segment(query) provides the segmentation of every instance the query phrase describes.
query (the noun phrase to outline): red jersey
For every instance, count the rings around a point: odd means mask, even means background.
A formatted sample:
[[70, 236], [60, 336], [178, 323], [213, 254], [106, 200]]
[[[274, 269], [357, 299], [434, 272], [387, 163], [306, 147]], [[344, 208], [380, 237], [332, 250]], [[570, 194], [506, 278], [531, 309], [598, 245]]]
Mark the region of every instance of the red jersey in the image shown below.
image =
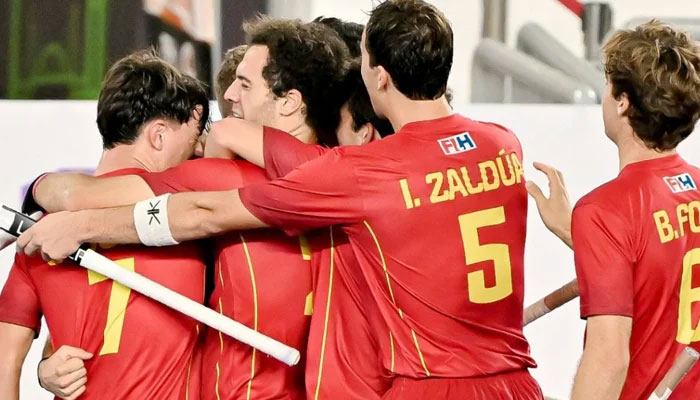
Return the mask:
[[[348, 268], [359, 268], [346, 234], [341, 229], [318, 229], [306, 234], [311, 252], [311, 259], [313, 274], [313, 312], [306, 356], [307, 365], [305, 374], [307, 399], [352, 399], [363, 400], [380, 399], [390, 386], [389, 371], [382, 371], [380, 348], [367, 317], [360, 304], [360, 300], [353, 298], [352, 293], [366, 293], [357, 287], [367, 287], [362, 282], [349, 281]], [[265, 165], [268, 176], [274, 179], [285, 175], [303, 163], [321, 156], [331, 149], [322, 146], [305, 144], [287, 133], [266, 127], [263, 136]], [[355, 290], [349, 290], [347, 286], [353, 286]]]
[[[307, 342], [312, 302], [311, 267], [298, 238], [292, 238], [277, 230], [257, 230], [233, 233], [216, 239], [215, 287], [209, 303], [210, 307], [241, 323], [297, 349], [304, 354]], [[303, 399], [305, 395], [304, 386], [304, 362], [290, 367], [214, 330], [208, 330], [204, 348], [202, 382], [202, 398], [206, 400], [231, 399]], [[247, 184], [267, 181], [263, 170], [247, 162], [217, 159], [191, 160], [162, 173], [142, 175], [157, 195], [169, 192], [231, 190]]]
[[[39, 331], [41, 314], [45, 316], [54, 349], [67, 345], [84, 349], [94, 354], [93, 358], [84, 362], [89, 375], [87, 389], [80, 399], [178, 399], [197, 398], [187, 392], [188, 379], [199, 372], [191, 367], [199, 330], [198, 322], [187, 317], [100, 275], [69, 262], [62, 265], [48, 264], [39, 257], [17, 255], [8, 279], [0, 296], [0, 321], [24, 326]], [[204, 301], [204, 265], [199, 247], [194, 242], [173, 247], [149, 248], [141, 246], [97, 246], [98, 251], [124, 268], [134, 271], [200, 303]], [[107, 175], [123, 175], [144, 172], [128, 168]]]
[[[669, 369], [677, 355], [688, 345], [700, 349], [700, 194], [696, 185], [700, 180], [700, 169], [687, 164], [678, 154], [666, 157], [634, 163], [623, 168], [618, 177], [589, 193], [578, 202], [573, 212], [572, 229], [576, 267], [581, 295], [581, 316], [618, 315], [631, 317], [633, 321], [630, 342], [630, 365], [620, 399], [647, 399]], [[673, 392], [671, 399], [696, 399], [700, 391], [700, 369], [696, 365]]]
[[[336, 148], [319, 158], [303, 165], [284, 177], [266, 184], [249, 186], [240, 190], [241, 200], [252, 213], [272, 226], [279, 226], [292, 233], [333, 225], [341, 225], [358, 264], [355, 274], [360, 274], [372, 301], [362, 303], [364, 311], [371, 320], [377, 312], [383, 324], [371, 326], [381, 349], [382, 368], [397, 375], [415, 377], [474, 377], [524, 369], [536, 365], [529, 355], [529, 346], [522, 333], [523, 263], [527, 202], [521, 163], [521, 147], [513, 133], [497, 125], [472, 121], [459, 115], [408, 124], [393, 136], [359, 147]], [[356, 298], [363, 299], [363, 293], [357, 293]]]

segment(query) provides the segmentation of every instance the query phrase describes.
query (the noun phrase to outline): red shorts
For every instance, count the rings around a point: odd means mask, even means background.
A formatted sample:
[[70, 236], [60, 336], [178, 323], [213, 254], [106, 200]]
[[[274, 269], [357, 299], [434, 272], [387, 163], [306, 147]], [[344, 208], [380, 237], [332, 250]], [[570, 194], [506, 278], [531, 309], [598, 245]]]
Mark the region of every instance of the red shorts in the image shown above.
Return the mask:
[[402, 377], [394, 379], [391, 389], [383, 396], [383, 400], [441, 399], [498, 400], [543, 400], [543, 395], [538, 384], [526, 369], [485, 377], [456, 379], [444, 378], [415, 379]]

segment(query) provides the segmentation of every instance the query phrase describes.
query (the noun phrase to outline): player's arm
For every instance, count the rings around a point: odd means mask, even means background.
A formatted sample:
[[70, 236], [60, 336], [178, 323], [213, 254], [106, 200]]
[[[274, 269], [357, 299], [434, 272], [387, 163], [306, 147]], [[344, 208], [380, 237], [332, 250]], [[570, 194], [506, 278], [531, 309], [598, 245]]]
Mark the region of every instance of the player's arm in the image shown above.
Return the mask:
[[0, 293], [0, 399], [18, 399], [19, 379], [22, 366], [33, 340], [41, 328], [41, 309], [37, 291], [25, 266], [23, 256], [16, 255], [8, 277]]
[[572, 209], [571, 204], [562, 173], [551, 166], [542, 163], [534, 162], [534, 167], [545, 174], [548, 178], [550, 198], [545, 197], [541, 189], [532, 181], [527, 181], [526, 186], [528, 192], [535, 201], [541, 217], [546, 227], [572, 249], [573, 247], [571, 235], [571, 221]]
[[629, 345], [632, 323], [632, 318], [623, 316], [602, 315], [588, 318], [586, 333], [586, 343], [581, 362], [575, 380], [572, 396], [572, 400], [585, 400], [589, 399], [612, 400], [618, 399], [624, 385], [630, 358]]
[[17, 241], [18, 251], [31, 254], [41, 249], [43, 258], [62, 260], [86, 242], [102, 242], [123, 244], [138, 243], [157, 245], [170, 244], [218, 235], [233, 230], [255, 229], [271, 226], [284, 228], [288, 234], [297, 234], [306, 230], [358, 221], [365, 216], [364, 199], [358, 186], [352, 162], [344, 159], [339, 152], [332, 152], [302, 166], [283, 178], [263, 184], [251, 185], [239, 190], [216, 192], [201, 192], [181, 193], [149, 200], [133, 206], [99, 210], [86, 210], [73, 213], [64, 212], [49, 215], [24, 233]]
[[581, 317], [588, 319], [586, 333], [586, 344], [582, 360], [575, 380], [572, 398], [577, 400], [590, 399], [617, 399], [623, 387], [630, 358], [629, 346], [634, 306], [634, 241], [631, 237], [629, 217], [624, 216], [608, 195], [598, 193], [595, 197], [586, 196], [577, 205], [573, 212], [572, 229], [576, 269], [580, 292]]
[[136, 175], [119, 176], [106, 178], [99, 178], [77, 173], [50, 173], [34, 185], [34, 197], [36, 202], [48, 212], [71, 211], [94, 208], [114, 207], [124, 205], [133, 204], [141, 200], [153, 197], [154, 193], [142, 178]]
[[229, 159], [237, 155], [260, 167], [265, 167], [265, 162], [263, 154], [263, 126], [250, 121], [229, 117], [213, 123], [208, 134], [204, 151], [204, 157], [223, 158]]
[[19, 385], [22, 366], [35, 336], [35, 332], [29, 328], [9, 323], [0, 322], [0, 399], [19, 399]]
[[[135, 216], [134, 205], [114, 208], [86, 210], [75, 212], [61, 212], [48, 215], [21, 235], [17, 242], [18, 251], [31, 255], [40, 249], [44, 258], [61, 261], [71, 254], [83, 243], [99, 243], [135, 244], [141, 242], [135, 223], [135, 218], [150, 219], [153, 213], [144, 212]], [[237, 190], [232, 191], [178, 193], [169, 197], [167, 202], [161, 202], [157, 214], [163, 218], [167, 211], [167, 218], [171, 235], [176, 242], [180, 242], [214, 236], [233, 230], [254, 229], [268, 226], [247, 211], [241, 202]], [[153, 201], [154, 207], [158, 201]]]
[[330, 151], [332, 149], [315, 144], [308, 144], [285, 132], [278, 130], [266, 127], [263, 134], [263, 154], [265, 163], [264, 167], [268, 177], [274, 179], [284, 176], [303, 164], [319, 157]]
[[283, 176], [302, 164], [326, 153], [329, 149], [318, 145], [305, 143], [288, 133], [256, 124], [252, 122], [233, 118], [227, 118], [213, 124], [207, 139], [205, 150], [205, 157], [230, 158], [237, 155], [256, 165], [265, 169], [269, 177], [273, 179]]

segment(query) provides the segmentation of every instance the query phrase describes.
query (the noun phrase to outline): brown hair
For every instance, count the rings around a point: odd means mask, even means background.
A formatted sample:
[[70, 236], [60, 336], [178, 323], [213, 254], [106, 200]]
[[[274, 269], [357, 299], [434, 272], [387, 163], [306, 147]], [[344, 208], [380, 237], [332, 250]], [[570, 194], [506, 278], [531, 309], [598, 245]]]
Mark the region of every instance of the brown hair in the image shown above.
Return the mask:
[[348, 48], [332, 29], [320, 23], [303, 23], [297, 20], [274, 19], [266, 17], [259, 18], [245, 23], [243, 28], [249, 37], [249, 45], [262, 45], [267, 47], [269, 54], [267, 65], [263, 68], [262, 75], [273, 94], [278, 97], [284, 96], [290, 89], [297, 89], [302, 95], [305, 107], [306, 122], [316, 133], [319, 143], [331, 146], [337, 142], [335, 133], [339, 123], [339, 112], [342, 102], [340, 91], [347, 68]]
[[102, 136], [104, 149], [110, 149], [121, 144], [131, 144], [138, 138], [142, 124], [156, 118], [164, 118], [183, 123], [189, 121], [194, 111], [201, 109], [199, 124], [200, 133], [204, 130], [209, 120], [209, 101], [204, 87], [197, 79], [181, 73], [174, 67], [157, 56], [154, 48], [133, 53], [117, 61], [109, 70], [104, 79], [97, 103], [97, 125]]
[[[224, 97], [225, 92], [235, 79], [237, 67], [242, 61], [247, 49], [247, 45], [240, 45], [226, 51], [224, 58], [215, 79], [215, 93], [219, 107], [223, 117], [226, 117], [231, 111], [230, 106]], [[228, 107], [224, 106], [228, 104]]]
[[616, 32], [603, 47], [604, 66], [607, 79], [612, 86], [612, 95], [617, 99], [624, 93], [628, 97], [630, 105], [627, 114], [631, 126], [637, 136], [650, 148], [662, 151], [673, 149], [692, 132], [700, 114], [700, 48], [687, 33], [672, 28], [656, 20], [652, 20], [632, 30], [621, 30]]
[[381, 3], [371, 11], [365, 34], [365, 46], [368, 53], [370, 66], [381, 65], [390, 75], [398, 90], [410, 99], [417, 100], [434, 100], [445, 94], [447, 83], [453, 60], [453, 32], [447, 19], [438, 9], [422, 0], [388, 0]]

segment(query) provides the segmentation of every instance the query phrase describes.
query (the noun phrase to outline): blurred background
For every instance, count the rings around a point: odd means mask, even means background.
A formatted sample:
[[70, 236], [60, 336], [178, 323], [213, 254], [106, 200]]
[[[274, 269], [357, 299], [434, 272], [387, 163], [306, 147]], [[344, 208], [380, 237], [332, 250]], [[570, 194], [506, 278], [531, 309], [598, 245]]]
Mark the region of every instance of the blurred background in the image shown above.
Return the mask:
[[[0, 4], [0, 99], [95, 99], [104, 73], [112, 62], [134, 50], [154, 45], [162, 56], [185, 71], [210, 84], [223, 52], [245, 40], [240, 23], [260, 12], [274, 16], [310, 20], [320, 15], [333, 16], [364, 23], [374, 0], [66, 0], [3, 0]], [[587, 104], [599, 102], [604, 83], [599, 57], [600, 43], [611, 30], [634, 25], [653, 16], [684, 27], [700, 38], [700, 2], [693, 0], [619, 0], [597, 1], [565, 0], [433, 0], [434, 4], [444, 11], [453, 24], [455, 35], [455, 60], [450, 84], [455, 96], [455, 103], [564, 103]]]

